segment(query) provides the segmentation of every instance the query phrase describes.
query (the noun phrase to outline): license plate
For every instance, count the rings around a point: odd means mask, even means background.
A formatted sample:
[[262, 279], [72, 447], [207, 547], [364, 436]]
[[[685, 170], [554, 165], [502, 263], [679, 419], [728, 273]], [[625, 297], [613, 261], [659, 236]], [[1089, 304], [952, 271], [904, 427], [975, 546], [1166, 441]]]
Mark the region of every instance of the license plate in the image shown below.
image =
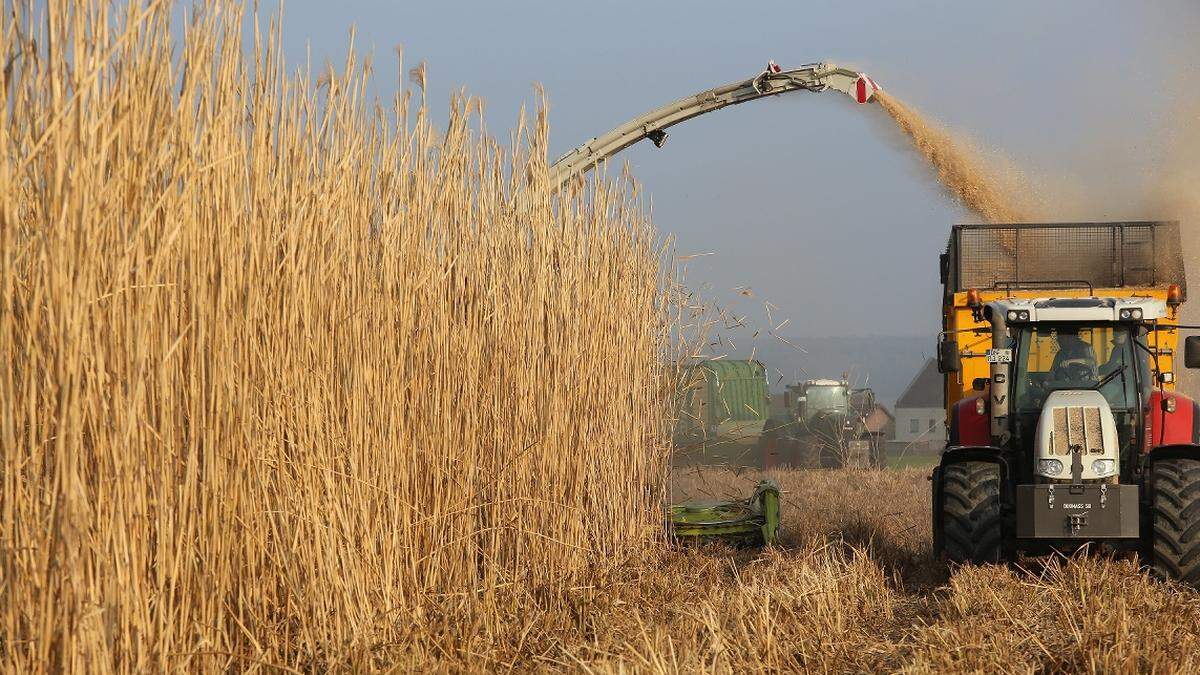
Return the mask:
[[1012, 363], [1012, 350], [1006, 348], [1004, 349], [988, 349], [986, 353], [986, 360], [990, 363]]

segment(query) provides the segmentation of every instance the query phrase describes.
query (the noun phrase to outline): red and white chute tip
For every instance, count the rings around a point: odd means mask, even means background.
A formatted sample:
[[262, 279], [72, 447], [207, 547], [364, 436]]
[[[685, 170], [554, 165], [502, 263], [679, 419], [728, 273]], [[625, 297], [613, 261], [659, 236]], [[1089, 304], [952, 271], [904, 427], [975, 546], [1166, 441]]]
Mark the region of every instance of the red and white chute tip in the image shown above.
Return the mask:
[[865, 74], [859, 73], [858, 77], [855, 81], [852, 93], [853, 97], [857, 103], [862, 104], [868, 103], [872, 98], [876, 92], [883, 90], [872, 79]]
[[766, 73], [779, 73], [783, 70], [775, 61], [769, 59], [766, 69]]

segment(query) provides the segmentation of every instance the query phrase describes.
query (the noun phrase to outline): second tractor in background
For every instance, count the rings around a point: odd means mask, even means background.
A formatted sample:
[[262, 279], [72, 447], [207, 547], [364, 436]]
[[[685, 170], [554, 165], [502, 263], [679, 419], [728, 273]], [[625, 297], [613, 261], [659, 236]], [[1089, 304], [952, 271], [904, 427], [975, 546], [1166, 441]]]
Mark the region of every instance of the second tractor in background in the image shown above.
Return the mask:
[[768, 420], [761, 445], [764, 468], [787, 466], [794, 468], [878, 467], [884, 464], [884, 444], [880, 431], [871, 427], [867, 420], [876, 407], [873, 390], [866, 388], [853, 389], [844, 375], [841, 380], [825, 379], [811, 379], [796, 385], [789, 385], [784, 396], [784, 412]]

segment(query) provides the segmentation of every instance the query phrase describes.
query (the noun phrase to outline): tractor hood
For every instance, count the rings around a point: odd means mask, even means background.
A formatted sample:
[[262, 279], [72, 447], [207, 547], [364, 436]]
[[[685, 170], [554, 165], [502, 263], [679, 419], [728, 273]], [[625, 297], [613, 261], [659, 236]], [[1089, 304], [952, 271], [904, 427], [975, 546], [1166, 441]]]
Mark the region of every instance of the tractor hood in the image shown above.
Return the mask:
[[1115, 476], [1118, 470], [1119, 449], [1116, 425], [1110, 406], [1101, 393], [1093, 390], [1062, 390], [1053, 392], [1046, 398], [1036, 431], [1036, 473], [1044, 478], [1066, 482], [1097, 481]]

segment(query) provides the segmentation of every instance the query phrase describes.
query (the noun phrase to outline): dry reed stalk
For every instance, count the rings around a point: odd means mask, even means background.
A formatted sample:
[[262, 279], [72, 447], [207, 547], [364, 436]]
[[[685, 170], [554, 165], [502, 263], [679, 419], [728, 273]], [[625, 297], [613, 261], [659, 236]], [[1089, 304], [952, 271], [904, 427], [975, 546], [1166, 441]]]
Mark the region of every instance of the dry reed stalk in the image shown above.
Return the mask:
[[402, 95], [389, 115], [367, 99], [367, 66], [353, 53], [315, 82], [305, 72], [288, 77], [277, 25], [253, 26], [254, 46], [242, 45], [243, 13], [232, 3], [205, 3], [181, 31], [172, 27], [169, 3], [16, 2], [0, 21], [6, 103], [1, 109], [0, 372], [3, 531], [0, 535], [0, 657], [6, 670], [168, 670], [365, 668], [464, 659], [482, 638], [503, 641], [515, 607], [546, 610], [597, 566], [639, 554], [657, 533], [664, 459], [662, 364], [667, 322], [662, 251], [633, 191], [603, 184], [556, 198], [545, 183], [546, 118], [522, 123], [509, 150], [478, 133], [471, 101], [456, 100], [442, 132]]

